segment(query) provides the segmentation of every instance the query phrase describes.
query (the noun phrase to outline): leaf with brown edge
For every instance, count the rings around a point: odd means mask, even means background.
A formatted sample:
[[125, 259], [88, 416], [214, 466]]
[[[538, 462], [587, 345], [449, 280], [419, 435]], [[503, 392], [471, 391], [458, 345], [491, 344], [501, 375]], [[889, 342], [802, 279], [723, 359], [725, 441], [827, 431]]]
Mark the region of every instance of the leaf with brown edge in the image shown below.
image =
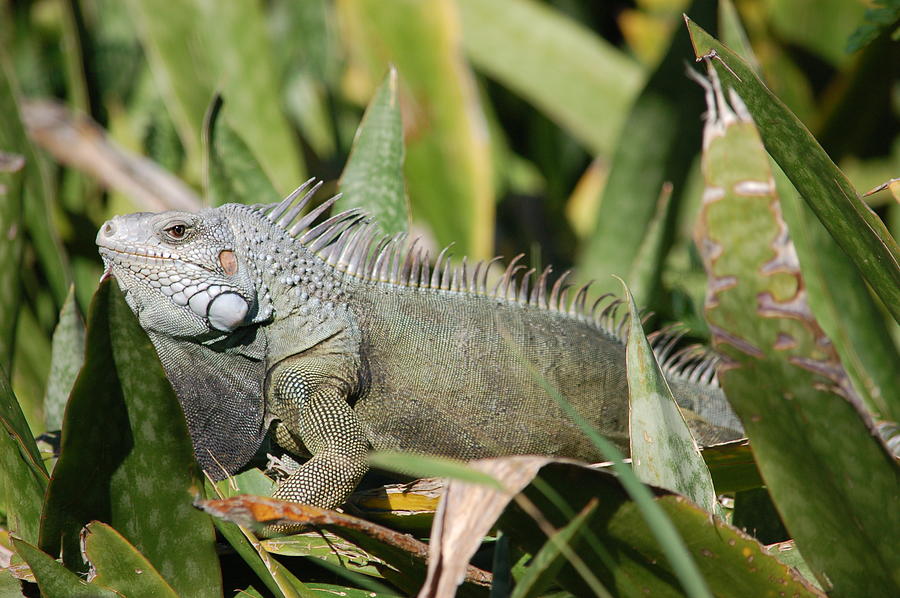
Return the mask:
[[900, 593], [900, 554], [892, 548], [900, 532], [900, 468], [878, 439], [848, 380], [832, 344], [815, 321], [806, 300], [807, 291], [781, 211], [767, 155], [751, 115], [734, 89], [728, 89], [728, 100], [718, 82], [717, 69], [710, 67], [711, 84], [706, 82], [709, 114], [704, 134], [703, 172], [706, 185], [695, 237], [709, 277], [706, 312], [716, 349], [722, 359], [718, 377], [752, 444], [759, 469], [784, 522], [817, 579], [832, 596], [893, 595]]

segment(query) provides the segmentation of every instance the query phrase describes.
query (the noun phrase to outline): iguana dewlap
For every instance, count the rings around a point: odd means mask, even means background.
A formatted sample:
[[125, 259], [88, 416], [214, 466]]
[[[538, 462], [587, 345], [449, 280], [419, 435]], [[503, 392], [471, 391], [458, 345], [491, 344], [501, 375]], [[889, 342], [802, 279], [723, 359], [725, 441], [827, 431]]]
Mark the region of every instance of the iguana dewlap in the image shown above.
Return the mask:
[[[398, 449], [469, 459], [510, 454], [551, 454], [596, 461], [602, 457], [529, 372], [526, 360], [605, 436], [627, 449], [628, 405], [624, 347], [608, 310], [586, 308], [587, 288], [579, 289], [570, 303], [562, 278], [548, 291], [546, 270], [529, 291], [530, 272], [520, 277], [514, 260], [494, 288], [487, 286], [487, 264], [452, 266], [442, 253], [432, 269], [423, 251], [403, 248], [402, 238], [382, 239], [356, 209], [316, 222], [333, 200], [300, 217], [315, 188], [298, 200], [309, 182], [281, 203], [261, 206], [228, 205], [198, 212], [140, 213], [117, 217], [104, 224], [97, 236], [100, 253], [153, 342], [183, 406], [199, 462], [216, 478], [237, 470], [251, 458], [271, 426], [277, 443], [289, 452], [312, 457], [278, 487], [277, 497], [331, 508], [343, 502], [366, 471], [369, 450]], [[715, 383], [709, 362], [687, 371], [667, 368], [670, 385], [702, 444], [740, 437], [740, 426]]]

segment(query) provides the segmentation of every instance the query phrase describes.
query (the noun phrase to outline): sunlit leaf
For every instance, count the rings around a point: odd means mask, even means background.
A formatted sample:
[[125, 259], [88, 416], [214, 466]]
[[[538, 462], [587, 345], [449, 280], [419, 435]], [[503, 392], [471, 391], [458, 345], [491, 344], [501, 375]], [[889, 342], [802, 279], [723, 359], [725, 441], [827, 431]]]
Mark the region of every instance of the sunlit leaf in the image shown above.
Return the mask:
[[404, 151], [403, 138], [403, 128], [399, 103], [397, 70], [392, 67], [376, 92], [360, 124], [351, 153], [345, 166], [339, 184], [342, 196], [335, 206], [335, 210], [343, 210], [355, 207], [361, 208], [373, 218], [382, 234], [391, 235], [408, 232], [410, 215], [403, 174]]
[[[142, 554], [119, 533], [108, 525], [98, 522], [92, 522], [86, 528], [84, 547], [85, 554], [95, 573], [94, 579], [97, 583], [126, 595], [140, 595], [164, 598], [178, 598], [178, 595], [157, 570]], [[213, 595], [200, 588], [189, 588], [190, 593], [194, 595]]]
[[14, 539], [13, 541], [16, 551], [28, 564], [35, 577], [43, 598], [118, 598], [120, 594], [98, 583], [88, 583], [75, 573], [65, 568], [61, 563], [32, 545], [22, 540]]
[[[768, 157], [747, 108], [732, 88], [727, 101], [715, 77], [708, 91], [709, 115], [704, 135], [704, 206], [695, 233], [709, 278], [706, 313], [722, 363], [718, 376], [752, 443], [758, 466], [783, 520], [819, 581], [833, 596], [891, 595], [900, 591], [900, 555], [890, 546], [900, 531], [900, 511], [891, 507], [900, 487], [900, 468], [868, 425], [832, 345], [814, 319], [808, 305], [804, 281], [780, 209]], [[867, 554], [864, 566], [855, 555]]]
[[64, 409], [70, 393], [83, 362], [85, 349], [84, 344], [85, 333], [84, 324], [75, 299], [74, 288], [71, 288], [61, 311], [58, 323], [53, 335], [52, 352], [50, 359], [50, 369], [44, 401], [44, 412], [45, 424], [48, 430], [57, 430], [61, 428]]

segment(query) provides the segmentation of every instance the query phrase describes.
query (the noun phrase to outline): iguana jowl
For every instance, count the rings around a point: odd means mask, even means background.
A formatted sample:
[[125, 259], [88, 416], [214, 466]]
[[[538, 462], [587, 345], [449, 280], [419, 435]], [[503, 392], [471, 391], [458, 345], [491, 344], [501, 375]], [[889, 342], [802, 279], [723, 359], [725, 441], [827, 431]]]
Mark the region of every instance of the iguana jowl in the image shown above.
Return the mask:
[[[151, 339], [181, 401], [200, 463], [216, 478], [237, 470], [254, 454], [272, 423], [276, 442], [289, 452], [312, 457], [280, 485], [276, 497], [328, 507], [342, 504], [367, 469], [367, 453], [373, 449], [400, 449], [467, 459], [512, 454], [551, 454], [596, 461], [601, 456], [532, 376], [525, 359], [607, 437], [627, 449], [628, 407], [624, 347], [607, 303], [586, 307], [587, 288], [578, 289], [570, 305], [562, 276], [548, 292], [546, 270], [529, 291], [530, 271], [521, 277], [514, 259], [493, 289], [487, 288], [487, 264], [452, 266], [443, 252], [431, 268], [426, 254], [415, 247], [404, 249], [402, 238], [382, 239], [357, 209], [317, 222], [334, 198], [301, 217], [316, 187], [306, 192], [309, 181], [281, 203], [261, 206], [227, 205], [198, 212], [142, 213], [116, 217], [103, 225], [97, 237], [101, 255]], [[687, 369], [667, 368], [670, 385], [680, 404], [695, 414], [688, 419], [701, 444], [740, 437], [740, 426], [713, 380], [711, 362]]]

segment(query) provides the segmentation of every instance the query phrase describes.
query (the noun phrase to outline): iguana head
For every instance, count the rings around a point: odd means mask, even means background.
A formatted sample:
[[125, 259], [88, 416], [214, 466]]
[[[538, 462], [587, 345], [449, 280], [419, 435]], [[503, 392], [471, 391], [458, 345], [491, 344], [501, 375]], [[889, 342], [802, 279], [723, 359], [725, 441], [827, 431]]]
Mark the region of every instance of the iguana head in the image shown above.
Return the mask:
[[240, 257], [229, 221], [220, 210], [207, 209], [196, 213], [173, 211], [158, 213], [138, 213], [114, 217], [100, 228], [96, 240], [108, 275], [114, 275], [129, 304], [146, 330], [179, 337], [195, 337], [232, 331], [242, 325], [259, 319], [256, 292], [248, 266]]

